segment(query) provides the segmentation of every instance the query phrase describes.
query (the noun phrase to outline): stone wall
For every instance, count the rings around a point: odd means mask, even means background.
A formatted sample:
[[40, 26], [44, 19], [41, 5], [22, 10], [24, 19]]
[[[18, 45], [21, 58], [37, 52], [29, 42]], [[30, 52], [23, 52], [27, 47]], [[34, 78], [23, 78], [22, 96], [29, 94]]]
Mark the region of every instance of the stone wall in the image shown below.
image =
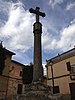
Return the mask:
[[41, 94], [44, 92], [40, 93], [39, 90], [36, 94], [36, 92], [31, 92], [30, 94], [26, 95], [24, 94], [20, 96], [15, 96], [14, 95], [13, 100], [71, 100], [71, 98], [69, 94], [62, 95], [58, 94], [60, 95], [54, 95], [54, 96], [50, 94], [51, 95], [45, 94], [47, 93]]

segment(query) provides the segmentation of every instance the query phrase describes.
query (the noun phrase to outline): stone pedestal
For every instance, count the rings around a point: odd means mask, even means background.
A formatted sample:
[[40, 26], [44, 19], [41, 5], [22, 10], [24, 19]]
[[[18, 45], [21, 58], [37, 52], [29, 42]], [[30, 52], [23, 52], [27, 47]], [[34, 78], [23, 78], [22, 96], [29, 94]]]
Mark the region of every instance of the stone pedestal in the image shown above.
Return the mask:
[[[19, 96], [17, 100], [64, 100], [62, 96], [63, 95], [57, 94], [55, 95], [51, 94], [50, 88], [46, 86], [40, 82], [36, 82], [38, 83], [33, 83], [29, 85], [26, 85], [25, 93], [23, 95]], [[15, 100], [15, 99], [14, 98], [14, 100]], [[67, 99], [66, 98], [66, 100], [67, 100]]]
[[36, 82], [29, 85], [26, 85], [26, 87], [25, 92], [22, 98], [24, 97], [25, 98], [21, 100], [51, 100], [49, 96], [51, 93], [49, 89], [49, 87], [47, 87], [40, 82]]

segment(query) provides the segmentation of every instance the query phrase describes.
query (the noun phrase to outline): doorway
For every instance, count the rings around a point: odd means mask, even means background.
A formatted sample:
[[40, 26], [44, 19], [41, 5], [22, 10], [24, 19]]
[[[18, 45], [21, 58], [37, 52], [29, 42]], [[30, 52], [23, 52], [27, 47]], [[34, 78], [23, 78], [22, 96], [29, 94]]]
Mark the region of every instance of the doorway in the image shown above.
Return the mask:
[[75, 100], [75, 83], [69, 83], [71, 96], [71, 100]]

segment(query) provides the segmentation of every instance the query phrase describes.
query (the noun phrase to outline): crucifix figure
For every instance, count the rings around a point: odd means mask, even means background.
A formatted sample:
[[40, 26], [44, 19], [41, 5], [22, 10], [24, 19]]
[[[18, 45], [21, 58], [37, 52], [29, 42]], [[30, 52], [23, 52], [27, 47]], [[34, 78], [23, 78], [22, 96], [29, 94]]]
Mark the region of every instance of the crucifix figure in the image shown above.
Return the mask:
[[42, 26], [42, 25], [39, 21], [39, 16], [45, 17], [45, 13], [39, 11], [40, 8], [38, 7], [37, 6], [35, 10], [32, 8], [29, 10], [31, 14], [32, 13], [36, 14], [36, 21], [33, 26], [34, 40], [34, 61], [33, 74], [33, 82], [38, 82], [36, 81], [42, 80], [43, 73], [42, 66], [42, 55], [41, 42]]

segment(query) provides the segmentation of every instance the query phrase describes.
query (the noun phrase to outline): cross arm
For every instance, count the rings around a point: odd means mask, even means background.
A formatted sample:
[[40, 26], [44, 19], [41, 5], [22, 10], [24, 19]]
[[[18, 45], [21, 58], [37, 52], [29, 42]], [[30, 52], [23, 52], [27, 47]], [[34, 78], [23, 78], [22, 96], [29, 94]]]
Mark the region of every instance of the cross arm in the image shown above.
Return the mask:
[[30, 13], [33, 13], [43, 17], [47, 16], [45, 14], [45, 13], [39, 11], [39, 7], [36, 7], [36, 10], [32, 9], [34, 8], [29, 9]]

